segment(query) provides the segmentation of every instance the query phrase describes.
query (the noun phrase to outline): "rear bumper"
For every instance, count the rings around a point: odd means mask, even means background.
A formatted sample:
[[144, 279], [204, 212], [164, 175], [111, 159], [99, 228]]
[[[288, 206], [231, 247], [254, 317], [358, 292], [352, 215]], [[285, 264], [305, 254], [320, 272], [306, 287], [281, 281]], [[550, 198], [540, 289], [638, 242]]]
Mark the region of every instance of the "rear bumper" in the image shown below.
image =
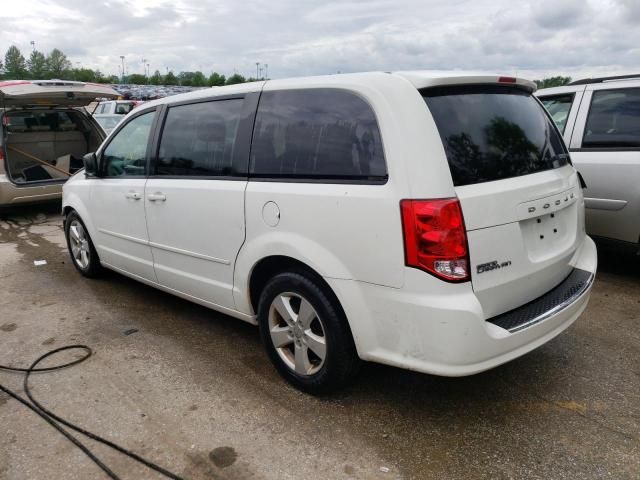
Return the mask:
[[36, 185], [22, 186], [18, 186], [13, 183], [7, 178], [6, 174], [0, 174], [0, 206], [6, 206], [30, 203], [44, 202], [49, 201], [58, 200], [62, 198], [62, 187], [63, 183], [51, 183]]
[[396, 289], [351, 281], [327, 279], [340, 299], [349, 320], [359, 354], [362, 359], [443, 376], [464, 376], [487, 370], [516, 358], [546, 343], [571, 325], [585, 309], [590, 295], [597, 264], [596, 245], [587, 236], [582, 246], [573, 257], [571, 266], [586, 273], [589, 280], [565, 301], [555, 302], [545, 311], [536, 310], [535, 321], [511, 331], [487, 320], [470, 284], [446, 284], [417, 270], [407, 268], [405, 287]]

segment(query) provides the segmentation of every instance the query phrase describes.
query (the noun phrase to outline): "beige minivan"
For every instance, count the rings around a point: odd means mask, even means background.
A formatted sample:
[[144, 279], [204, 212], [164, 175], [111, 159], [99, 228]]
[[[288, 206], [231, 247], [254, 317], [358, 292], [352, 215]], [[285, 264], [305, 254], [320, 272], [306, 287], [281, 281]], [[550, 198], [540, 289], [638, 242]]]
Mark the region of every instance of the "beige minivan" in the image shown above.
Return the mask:
[[105, 138], [105, 132], [83, 108], [97, 98], [117, 98], [118, 93], [107, 85], [55, 80], [18, 80], [0, 82], [0, 114], [2, 129], [0, 140], [0, 207], [61, 199], [62, 185], [73, 173], [82, 168], [82, 157], [88, 152], [95, 151]]

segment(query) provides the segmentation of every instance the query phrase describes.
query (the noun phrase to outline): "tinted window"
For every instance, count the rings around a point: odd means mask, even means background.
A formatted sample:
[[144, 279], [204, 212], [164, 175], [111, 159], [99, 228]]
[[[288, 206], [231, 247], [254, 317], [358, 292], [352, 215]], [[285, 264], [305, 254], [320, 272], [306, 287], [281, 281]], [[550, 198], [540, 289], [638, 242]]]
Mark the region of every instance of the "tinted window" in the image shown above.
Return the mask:
[[607, 148], [640, 147], [640, 88], [622, 90], [594, 91], [590, 109], [585, 128], [582, 146], [586, 148]]
[[103, 152], [101, 161], [104, 175], [110, 177], [125, 176], [144, 176], [146, 173], [146, 155], [149, 137], [154, 117], [155, 112], [148, 112], [132, 119], [118, 132], [107, 146]]
[[[131, 112], [135, 106], [133, 102], [127, 103], [117, 102], [115, 105], [115, 114], [125, 115]], [[108, 111], [106, 106], [105, 109], [105, 113], [109, 112]]]
[[498, 86], [466, 86], [428, 89], [423, 91], [424, 98], [435, 121], [444, 145], [454, 184], [458, 186], [510, 178], [560, 167], [568, 163], [568, 155], [560, 137], [539, 103], [528, 93], [517, 88]]
[[224, 176], [232, 174], [232, 163], [234, 146], [243, 103], [243, 99], [231, 99], [176, 106], [169, 108], [163, 131], [156, 168], [155, 175], [206, 176]]
[[573, 102], [574, 94], [567, 94], [565, 95], [561, 95], [549, 97], [540, 97], [541, 101], [547, 110], [560, 131], [564, 133], [569, 113]]
[[21, 111], [19, 112], [11, 112], [5, 117], [8, 130], [12, 132], [59, 131], [79, 130], [87, 133], [89, 129], [82, 115], [72, 111]]
[[375, 115], [368, 104], [363, 99], [352, 93], [336, 89], [308, 89], [264, 92], [261, 97], [257, 115], [252, 148], [251, 172], [253, 176], [294, 178], [351, 179], [373, 179], [378, 180], [386, 178], [386, 170], [380, 135]]

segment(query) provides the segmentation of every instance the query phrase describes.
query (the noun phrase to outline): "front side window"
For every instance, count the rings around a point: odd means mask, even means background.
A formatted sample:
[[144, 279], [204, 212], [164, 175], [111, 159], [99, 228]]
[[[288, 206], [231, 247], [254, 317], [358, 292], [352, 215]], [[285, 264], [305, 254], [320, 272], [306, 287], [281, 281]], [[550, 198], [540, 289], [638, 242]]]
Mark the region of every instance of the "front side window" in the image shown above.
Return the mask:
[[559, 130], [564, 133], [570, 110], [573, 102], [574, 93], [569, 94], [545, 97], [540, 97], [540, 100], [543, 104], [549, 113]]
[[640, 88], [594, 91], [587, 120], [582, 144], [582, 148], [640, 148]]
[[230, 99], [175, 106], [169, 108], [163, 130], [155, 171], [155, 175], [184, 176], [231, 176], [232, 170], [234, 147], [244, 99]]
[[380, 133], [375, 115], [366, 101], [353, 93], [337, 89], [302, 89], [294, 90], [263, 92], [258, 109], [252, 147], [251, 172], [253, 177], [341, 180], [363, 180], [384, 181], [387, 175]]
[[104, 176], [108, 177], [131, 176], [146, 176], [146, 154], [149, 141], [149, 137], [155, 114], [155, 111], [150, 111], [134, 118], [125, 125], [113, 138], [102, 153], [102, 169]]
[[568, 154], [560, 136], [540, 104], [527, 92], [518, 88], [502, 86], [451, 86], [426, 89], [421, 93], [434, 119], [444, 146], [454, 185], [459, 186], [499, 180], [530, 174], [561, 167], [568, 163]]

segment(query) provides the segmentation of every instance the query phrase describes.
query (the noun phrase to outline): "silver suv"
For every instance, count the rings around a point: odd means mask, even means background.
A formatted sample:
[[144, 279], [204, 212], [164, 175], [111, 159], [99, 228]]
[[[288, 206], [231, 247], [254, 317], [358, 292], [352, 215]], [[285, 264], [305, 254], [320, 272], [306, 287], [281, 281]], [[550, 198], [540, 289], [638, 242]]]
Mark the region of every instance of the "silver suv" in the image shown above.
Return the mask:
[[545, 106], [562, 132], [566, 143], [570, 149], [572, 159], [587, 186], [585, 193], [587, 230], [590, 235], [615, 242], [638, 251], [640, 240], [640, 75], [588, 79], [576, 81], [566, 86], [539, 90], [536, 94]]
[[83, 108], [98, 97], [115, 98], [119, 94], [108, 86], [75, 82], [51, 80], [45, 81], [20, 81], [0, 81], [0, 207], [33, 202], [61, 199], [63, 184], [69, 176], [82, 167], [82, 157], [88, 152], [95, 151], [105, 138], [105, 133], [96, 122]]

